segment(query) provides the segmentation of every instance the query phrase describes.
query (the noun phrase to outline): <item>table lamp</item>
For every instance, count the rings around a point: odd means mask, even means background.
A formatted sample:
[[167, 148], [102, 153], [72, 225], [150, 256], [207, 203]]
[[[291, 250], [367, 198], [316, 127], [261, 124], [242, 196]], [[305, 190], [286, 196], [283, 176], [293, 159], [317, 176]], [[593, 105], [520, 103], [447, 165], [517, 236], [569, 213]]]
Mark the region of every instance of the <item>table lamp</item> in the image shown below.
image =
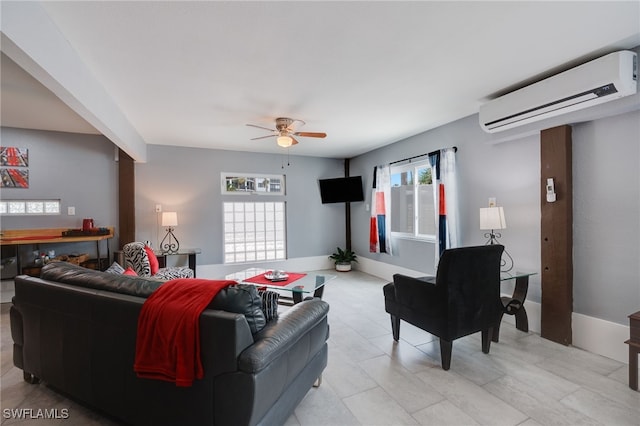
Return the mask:
[[[506, 229], [506, 222], [503, 207], [489, 207], [487, 208], [480, 208], [480, 230], [489, 230], [490, 232], [485, 233], [483, 237], [488, 238], [486, 245], [500, 244], [497, 238], [501, 238], [501, 234], [494, 231], [497, 230]], [[513, 267], [513, 260], [505, 248], [504, 253], [508, 258], [508, 262], [504, 259], [501, 260], [501, 272], [509, 272]]]
[[501, 237], [501, 233], [496, 233], [495, 230], [506, 229], [506, 222], [503, 207], [490, 207], [486, 208], [480, 208], [480, 230], [490, 230], [490, 232], [484, 234], [485, 238], [489, 238], [486, 244], [496, 244], [498, 243], [497, 239]]
[[160, 244], [160, 248], [163, 252], [172, 253], [176, 253], [179, 249], [179, 242], [173, 233], [174, 227], [178, 225], [177, 212], [162, 212], [162, 221], [161, 225], [167, 228], [167, 232]]

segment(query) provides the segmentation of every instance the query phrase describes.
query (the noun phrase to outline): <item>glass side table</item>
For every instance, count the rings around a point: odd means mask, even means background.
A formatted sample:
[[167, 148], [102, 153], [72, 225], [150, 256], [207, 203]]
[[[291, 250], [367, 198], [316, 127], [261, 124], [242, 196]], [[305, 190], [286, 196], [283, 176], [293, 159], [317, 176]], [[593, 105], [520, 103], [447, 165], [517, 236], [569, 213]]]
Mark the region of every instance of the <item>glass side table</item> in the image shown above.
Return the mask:
[[515, 279], [516, 282], [512, 297], [506, 296], [501, 297], [503, 308], [492, 337], [492, 342], [499, 342], [499, 337], [500, 325], [504, 314], [511, 315], [515, 315], [516, 325], [517, 329], [524, 332], [528, 332], [528, 316], [524, 304], [527, 295], [529, 282], [529, 277], [538, 274], [535, 272], [510, 271], [508, 272], [501, 272], [500, 278], [501, 282], [509, 281]]

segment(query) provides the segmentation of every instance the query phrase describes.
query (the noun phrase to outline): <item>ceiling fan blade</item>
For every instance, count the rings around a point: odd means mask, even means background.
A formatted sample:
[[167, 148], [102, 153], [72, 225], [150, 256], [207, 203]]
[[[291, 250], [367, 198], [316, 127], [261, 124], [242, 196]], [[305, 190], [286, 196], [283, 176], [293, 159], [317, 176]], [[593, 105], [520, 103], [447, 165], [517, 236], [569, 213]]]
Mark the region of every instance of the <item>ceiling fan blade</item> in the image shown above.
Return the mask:
[[248, 126], [263, 129], [269, 131], [274, 132], [276, 131], [272, 128], [269, 128], [257, 125], [251, 124], [246, 124], [246, 126]]
[[294, 135], [298, 136], [307, 137], [324, 138], [326, 137], [326, 133], [318, 132], [295, 132]]
[[273, 134], [275, 135], [270, 135], [259, 137], [249, 139], [251, 140], [256, 140], [268, 138], [274, 137], [277, 135]]
[[290, 136], [292, 140], [292, 145], [298, 144], [299, 142], [294, 138]]

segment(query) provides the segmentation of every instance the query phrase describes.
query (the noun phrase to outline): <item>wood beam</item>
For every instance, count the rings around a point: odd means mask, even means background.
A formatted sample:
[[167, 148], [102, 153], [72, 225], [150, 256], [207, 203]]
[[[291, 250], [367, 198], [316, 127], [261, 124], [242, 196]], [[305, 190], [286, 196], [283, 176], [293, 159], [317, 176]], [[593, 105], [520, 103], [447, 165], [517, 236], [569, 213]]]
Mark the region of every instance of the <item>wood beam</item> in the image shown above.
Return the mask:
[[[352, 250], [351, 231], [351, 215], [350, 202], [345, 202], [345, 229], [346, 235], [345, 233], [346, 250]], [[350, 160], [347, 158], [344, 163], [344, 176], [349, 178], [350, 174]]]
[[[561, 344], [568, 345], [572, 343], [572, 328], [571, 321], [573, 297], [573, 274], [572, 251], [573, 241], [572, 226], [573, 222], [572, 211], [573, 192], [572, 187], [572, 143], [571, 126], [565, 125], [541, 131], [540, 141], [541, 185], [541, 269], [542, 282], [541, 336]], [[552, 202], [547, 200], [547, 182], [548, 178], [553, 178], [556, 200]]]
[[119, 235], [118, 250], [121, 250], [124, 244], [135, 241], [135, 179], [134, 160], [126, 153], [121, 149], [119, 149], [118, 174], [119, 190], [118, 188], [119, 212]]

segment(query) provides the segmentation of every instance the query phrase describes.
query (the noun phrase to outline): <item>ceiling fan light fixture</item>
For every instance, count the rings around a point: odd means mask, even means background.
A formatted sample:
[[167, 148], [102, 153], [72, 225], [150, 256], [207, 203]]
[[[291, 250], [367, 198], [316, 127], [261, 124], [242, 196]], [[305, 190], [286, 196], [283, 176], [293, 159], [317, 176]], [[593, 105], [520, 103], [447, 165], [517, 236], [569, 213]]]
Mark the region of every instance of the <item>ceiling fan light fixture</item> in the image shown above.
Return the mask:
[[282, 135], [277, 138], [277, 144], [282, 147], [286, 148], [291, 146], [293, 142], [293, 140], [290, 136], [284, 135]]

